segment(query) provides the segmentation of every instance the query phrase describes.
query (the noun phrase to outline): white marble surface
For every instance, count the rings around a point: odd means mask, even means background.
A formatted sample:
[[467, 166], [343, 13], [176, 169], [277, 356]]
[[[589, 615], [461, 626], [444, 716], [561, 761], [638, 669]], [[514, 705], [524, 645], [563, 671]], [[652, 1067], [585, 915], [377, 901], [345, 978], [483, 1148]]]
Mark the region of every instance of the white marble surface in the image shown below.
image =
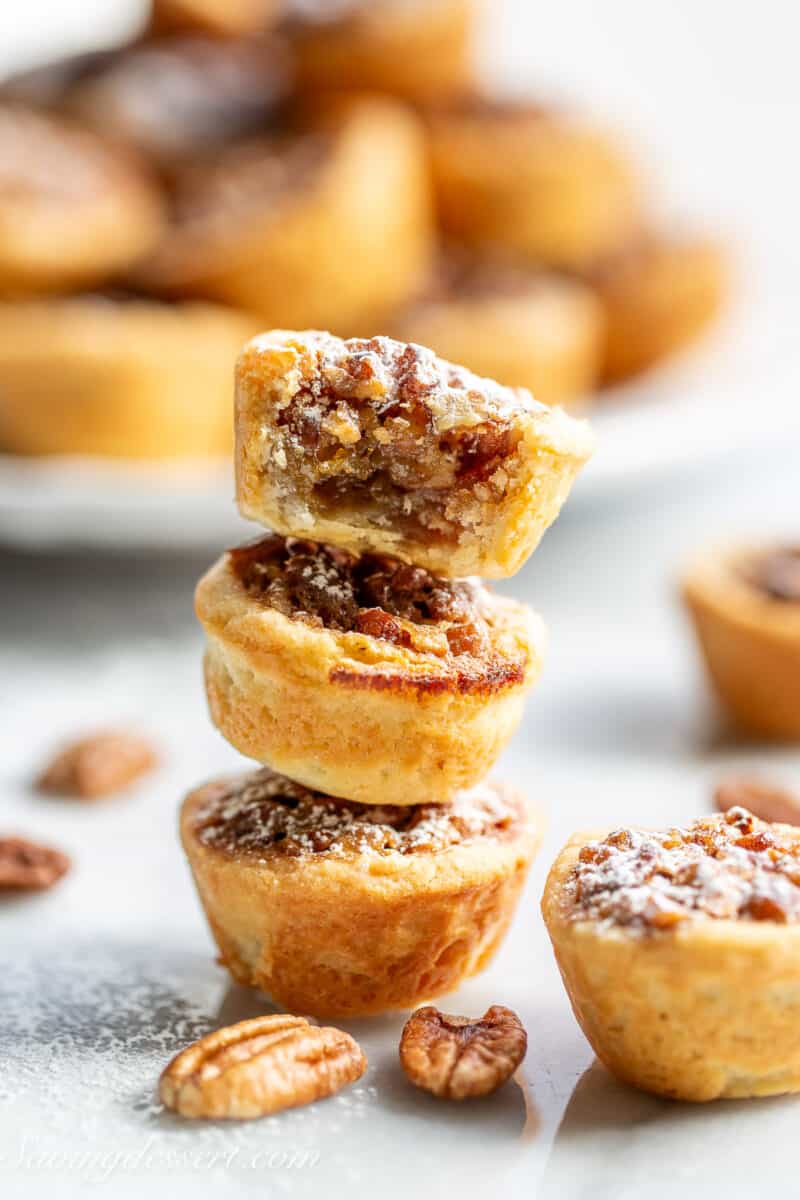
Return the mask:
[[[517, 1009], [530, 1032], [530, 1050], [517, 1080], [491, 1099], [462, 1107], [435, 1103], [406, 1086], [396, 1062], [401, 1016], [348, 1024], [371, 1058], [365, 1079], [337, 1099], [249, 1125], [187, 1124], [160, 1111], [153, 1095], [158, 1072], [173, 1052], [201, 1031], [266, 1009], [264, 998], [229, 984], [214, 955], [174, 832], [181, 792], [208, 775], [240, 762], [212, 730], [205, 714], [190, 596], [200, 561], [0, 556], [0, 827], [58, 843], [75, 857], [75, 870], [51, 894], [3, 902], [0, 916], [0, 1196], [95, 1195], [180, 1197], [212, 1185], [223, 1196], [379, 1195], [428, 1197], [456, 1187], [461, 1196], [575, 1197], [672, 1196], [677, 1181], [686, 1200], [711, 1194], [751, 1196], [763, 1170], [789, 1171], [799, 1101], [727, 1102], [700, 1109], [653, 1100], [617, 1085], [596, 1065], [570, 1013], [537, 912], [544, 871], [561, 843], [574, 827], [628, 821], [655, 822], [685, 819], [708, 807], [712, 779], [732, 765], [756, 761], [800, 780], [799, 755], [736, 745], [717, 727], [706, 705], [691, 645], [674, 593], [675, 568], [698, 545], [743, 531], [788, 528], [797, 517], [800, 485], [796, 450], [765, 463], [740, 462], [722, 474], [647, 491], [627, 502], [564, 515], [523, 573], [506, 587], [541, 608], [553, 632], [548, 669], [515, 742], [499, 768], [547, 807], [551, 829], [507, 943], [493, 967], [446, 1003], [452, 1010], [474, 1013], [497, 1001]], [[129, 796], [92, 807], [38, 797], [29, 778], [55, 742], [74, 732], [109, 721], [148, 730], [164, 750], [164, 767]]]

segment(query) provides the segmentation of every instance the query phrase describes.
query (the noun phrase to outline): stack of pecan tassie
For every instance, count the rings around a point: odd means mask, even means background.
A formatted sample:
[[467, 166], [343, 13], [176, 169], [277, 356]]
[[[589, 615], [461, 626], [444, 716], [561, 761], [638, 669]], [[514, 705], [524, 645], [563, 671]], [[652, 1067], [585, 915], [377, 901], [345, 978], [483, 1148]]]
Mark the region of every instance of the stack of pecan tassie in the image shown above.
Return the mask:
[[359, 1015], [404, 1008], [448, 991], [487, 964], [506, 930], [541, 833], [541, 819], [514, 790], [485, 777], [520, 720], [525, 694], [539, 675], [544, 645], [543, 623], [524, 604], [494, 594], [475, 576], [508, 577], [519, 568], [557, 514], [592, 444], [587, 426], [517, 390], [482, 379], [423, 348], [383, 337], [345, 341], [326, 333], [273, 331], [251, 340], [239, 357], [236, 379], [237, 500], [242, 513], [270, 529], [261, 539], [228, 552], [199, 583], [195, 605], [207, 636], [205, 679], [212, 719], [231, 745], [264, 766], [245, 777], [206, 784], [187, 797], [182, 816], [182, 838], [222, 960], [239, 982], [260, 987], [290, 1011], [325, 1016]]

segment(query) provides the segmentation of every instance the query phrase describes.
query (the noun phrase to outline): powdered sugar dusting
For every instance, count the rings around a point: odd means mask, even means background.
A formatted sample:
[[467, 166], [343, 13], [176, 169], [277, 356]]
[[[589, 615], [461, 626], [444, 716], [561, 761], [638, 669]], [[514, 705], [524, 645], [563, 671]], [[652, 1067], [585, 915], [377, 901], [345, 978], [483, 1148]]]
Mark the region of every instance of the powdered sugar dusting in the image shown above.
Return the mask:
[[668, 929], [690, 918], [768, 920], [784, 923], [800, 920], [800, 833], [760, 821], [744, 809], [736, 806], [722, 815], [700, 819], [687, 828], [655, 832], [625, 829], [616, 831], [603, 840], [586, 844], [568, 880], [574, 919], [596, 918], [619, 924]]
[[303, 787], [266, 767], [255, 773], [223, 785], [209, 785], [209, 797], [195, 815], [195, 833], [203, 844], [228, 852], [259, 855], [278, 854], [291, 857], [323, 853], [336, 858], [351, 854], [409, 854], [421, 851], [438, 851], [484, 837], [505, 838], [519, 825], [521, 814], [518, 800], [502, 786], [486, 783], [459, 794], [450, 805], [380, 806], [363, 805], [335, 799]]

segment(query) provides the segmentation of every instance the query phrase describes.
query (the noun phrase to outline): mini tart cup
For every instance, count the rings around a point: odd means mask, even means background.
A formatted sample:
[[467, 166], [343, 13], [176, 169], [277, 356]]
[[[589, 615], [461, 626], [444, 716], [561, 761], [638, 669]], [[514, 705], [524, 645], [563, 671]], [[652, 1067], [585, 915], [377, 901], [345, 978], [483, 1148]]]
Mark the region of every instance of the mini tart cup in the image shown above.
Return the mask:
[[473, 75], [472, 47], [476, 0], [439, 0], [435, 3], [378, 3], [369, 0], [359, 5], [352, 19], [337, 23], [308, 21], [294, 40], [298, 89], [303, 96], [316, 89], [364, 88], [393, 93], [404, 99], [426, 103], [463, 90], [471, 83]]
[[431, 120], [432, 166], [440, 220], [447, 234], [472, 247], [503, 248], [532, 263], [579, 271], [623, 247], [640, 224], [639, 185], [622, 146], [603, 131], [551, 113], [506, 112], [435, 113]]
[[199, 583], [196, 594], [196, 612], [206, 632], [205, 683], [212, 720], [223, 735], [239, 752], [321, 792], [367, 804], [443, 803], [484, 776], [519, 724], [525, 696], [540, 672], [545, 639], [541, 620], [519, 603], [498, 596], [493, 652], [484, 679], [463, 681], [451, 656], [443, 666], [433, 655], [418, 653], [366, 635], [325, 630], [288, 618], [247, 593], [224, 556]]
[[505, 935], [542, 833], [542, 820], [524, 808], [529, 817], [505, 838], [481, 837], [446, 849], [399, 854], [351, 853], [338, 857], [323, 852], [294, 858], [275, 854], [232, 854], [205, 844], [195, 834], [196, 816], [219, 784], [208, 784], [191, 793], [182, 805], [181, 836], [203, 907], [225, 965], [238, 983], [260, 988], [288, 1011], [328, 1018], [347, 1018], [413, 1007], [426, 1000], [453, 991], [466, 978], [485, 968]]
[[629, 262], [623, 254], [619, 269], [611, 269], [598, 292], [606, 311], [603, 375], [606, 382], [617, 382], [641, 372], [691, 344], [701, 335], [719, 314], [727, 292], [726, 265], [723, 247], [707, 237], [656, 239], [639, 254], [633, 253]]
[[759, 737], [787, 741], [800, 741], [800, 604], [775, 600], [748, 582], [740, 573], [749, 561], [769, 551], [769, 547], [748, 548], [708, 555], [685, 573], [682, 590], [714, 692], [740, 729]]
[[564, 887], [583, 845], [605, 834], [575, 834], [553, 864], [544, 891], [542, 910], [563, 980], [577, 1020], [599, 1059], [618, 1078], [643, 1090], [675, 1099], [694, 1101], [762, 1096], [800, 1091], [800, 924], [784, 925], [766, 921], [740, 921], [691, 918], [672, 931], [647, 931], [592, 919], [572, 920], [571, 900]]
[[123, 300], [91, 295], [0, 304], [0, 446], [3, 450], [32, 455], [86, 455], [146, 459], [222, 456], [231, 454], [230, 373], [241, 341], [254, 330], [253, 318], [230, 309], [201, 302], [173, 305], [141, 299]]

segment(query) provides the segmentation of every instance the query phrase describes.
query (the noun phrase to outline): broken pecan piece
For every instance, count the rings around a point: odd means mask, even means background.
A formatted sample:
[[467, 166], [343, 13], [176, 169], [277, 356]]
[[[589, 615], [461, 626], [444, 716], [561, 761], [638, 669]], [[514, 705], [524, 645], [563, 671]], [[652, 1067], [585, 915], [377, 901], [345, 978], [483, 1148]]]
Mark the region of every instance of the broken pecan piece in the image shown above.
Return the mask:
[[38, 777], [36, 786], [42, 791], [67, 795], [86, 800], [92, 800], [121, 791], [157, 764], [157, 755], [149, 743], [136, 735], [108, 731], [92, 734], [65, 746]]
[[194, 1118], [252, 1119], [325, 1098], [362, 1075], [368, 1063], [359, 1046], [348, 1034], [335, 1028], [311, 1026], [308, 1021], [285, 1013], [249, 1019], [210, 1033], [179, 1053], [167, 1066], [160, 1077], [159, 1092], [163, 1104], [184, 1116]]
[[405, 1025], [400, 1042], [400, 1059], [404, 1072], [413, 1084], [442, 1098], [459, 1100], [486, 1095], [494, 1091], [509, 1079], [523, 1059], [527, 1048], [527, 1034], [517, 1015], [505, 1006], [494, 1005], [478, 1020], [444, 1014], [431, 1005], [414, 1011]]
[[68, 856], [55, 849], [37, 844], [18, 837], [0, 837], [0, 891], [13, 891], [44, 890], [51, 886], [69, 870], [71, 864]]
[[729, 778], [721, 782], [716, 788], [714, 794], [715, 807], [722, 812], [735, 808], [742, 808], [761, 820], [773, 823], [777, 822], [796, 826], [800, 824], [800, 795], [778, 785], [774, 785], [762, 779], [742, 776]]

